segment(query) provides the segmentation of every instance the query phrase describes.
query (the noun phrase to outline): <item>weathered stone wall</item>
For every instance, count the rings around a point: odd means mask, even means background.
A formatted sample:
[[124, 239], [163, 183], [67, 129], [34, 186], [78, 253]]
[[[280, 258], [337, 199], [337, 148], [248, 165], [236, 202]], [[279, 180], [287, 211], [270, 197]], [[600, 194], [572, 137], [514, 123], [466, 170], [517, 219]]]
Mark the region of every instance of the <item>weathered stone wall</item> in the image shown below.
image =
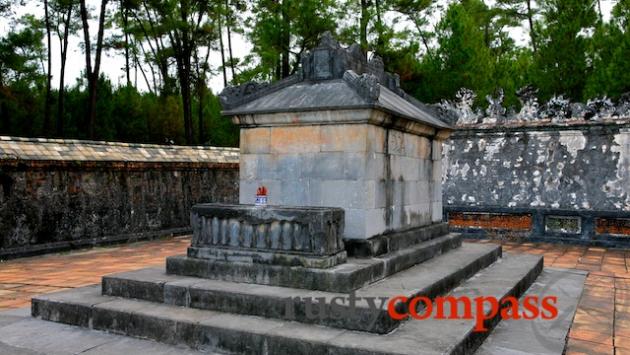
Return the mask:
[[[348, 124], [330, 124], [241, 128], [240, 203], [253, 203], [257, 186], [264, 185], [269, 189], [269, 204], [279, 204], [293, 206], [323, 206], [342, 207], [345, 212], [345, 228], [344, 237], [350, 239], [365, 239], [384, 232], [409, 227], [423, 226], [442, 221], [440, 141], [419, 135], [366, 123]], [[332, 121], [333, 114], [329, 112], [320, 112], [321, 122]], [[362, 114], [357, 111], [340, 113], [341, 117]], [[365, 111], [366, 115], [379, 115], [387, 117], [384, 113]]]
[[630, 119], [616, 119], [605, 122], [574, 121], [566, 123], [491, 125], [461, 128], [452, 134], [444, 149], [443, 198], [451, 228], [482, 234], [508, 232], [507, 235], [549, 240], [566, 240], [584, 243], [615, 244], [626, 241], [630, 235]]
[[190, 231], [190, 209], [193, 204], [201, 202], [236, 202], [238, 198], [238, 151], [233, 149], [221, 149], [205, 147], [188, 147], [137, 145], [93, 142], [19, 139], [0, 137], [0, 258], [4, 258], [65, 249], [73, 247], [129, 240]]

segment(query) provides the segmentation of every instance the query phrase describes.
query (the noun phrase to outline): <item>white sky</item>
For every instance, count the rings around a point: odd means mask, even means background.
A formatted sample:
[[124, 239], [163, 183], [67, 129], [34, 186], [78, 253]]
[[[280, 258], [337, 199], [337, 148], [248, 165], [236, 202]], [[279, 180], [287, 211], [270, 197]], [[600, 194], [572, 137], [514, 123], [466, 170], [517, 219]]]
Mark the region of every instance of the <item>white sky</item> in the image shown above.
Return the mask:
[[[76, 35], [71, 37], [69, 43], [69, 50], [66, 71], [66, 85], [72, 85], [85, 68], [85, 61], [83, 52], [81, 48], [82, 38], [82, 31]], [[107, 75], [115, 85], [124, 84], [125, 80], [125, 61], [123, 51], [109, 51], [103, 53], [101, 71]], [[210, 67], [216, 72], [209, 80], [209, 87], [216, 93], [220, 92], [223, 87], [222, 72], [218, 69], [221, 64], [220, 51], [213, 51], [209, 58]], [[241, 35], [232, 33], [233, 53], [235, 57], [242, 58], [250, 52], [251, 46]], [[60, 57], [59, 41], [54, 33], [52, 39], [53, 60], [52, 64], [53, 86], [57, 87], [60, 65]], [[43, 2], [30, 2], [25, 5], [17, 7], [13, 10], [18, 16], [30, 13], [43, 18]], [[524, 29], [528, 27], [524, 24], [523, 28], [510, 30], [512, 36], [521, 45], [527, 42], [528, 36]], [[601, 0], [602, 11], [607, 19], [616, 0]], [[12, 26], [8, 18], [0, 18], [0, 37]], [[140, 90], [147, 90], [142, 74], [138, 71], [137, 83]], [[95, 9], [100, 2], [96, 0], [87, 0], [88, 5]], [[95, 19], [90, 25], [90, 29], [94, 38], [97, 25]], [[410, 25], [403, 22], [397, 25], [403, 27]], [[433, 18], [433, 23], [439, 18], [438, 13]], [[98, 13], [94, 10], [92, 15], [96, 18]], [[115, 5], [110, 2], [109, 8], [113, 9]], [[134, 73], [132, 69], [131, 75], [134, 82]], [[227, 46], [227, 40], [224, 34], [224, 42]], [[228, 81], [231, 75], [228, 69]], [[146, 67], [145, 72], [149, 75]]]

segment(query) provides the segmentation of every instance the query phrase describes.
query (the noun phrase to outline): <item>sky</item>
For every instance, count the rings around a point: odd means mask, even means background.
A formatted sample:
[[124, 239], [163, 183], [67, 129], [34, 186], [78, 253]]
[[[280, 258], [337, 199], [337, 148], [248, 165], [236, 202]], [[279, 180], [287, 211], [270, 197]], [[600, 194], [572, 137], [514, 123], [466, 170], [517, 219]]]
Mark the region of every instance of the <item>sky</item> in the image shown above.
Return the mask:
[[[66, 71], [66, 85], [73, 84], [85, 68], [85, 58], [81, 47], [82, 39], [82, 33], [71, 37], [69, 43], [69, 50]], [[109, 51], [103, 53], [101, 71], [109, 77], [115, 85], [124, 84], [125, 80], [125, 60], [122, 51]], [[220, 51], [213, 51], [209, 58], [210, 67], [216, 72], [210, 78], [208, 84], [214, 93], [219, 93], [223, 88], [222, 72], [218, 69], [221, 63]], [[242, 35], [232, 33], [233, 53], [235, 57], [242, 58], [251, 52], [251, 46]], [[53, 60], [52, 64], [53, 86], [57, 87], [60, 64], [60, 48], [58, 38], [53, 34], [52, 42]], [[25, 5], [16, 7], [15, 12], [18, 16], [29, 13], [43, 18], [43, 2], [29, 2]], [[521, 28], [516, 28], [509, 31], [518, 44], [522, 45], [526, 44], [528, 37], [525, 26]], [[608, 18], [615, 1], [611, 0], [601, 0], [602, 11], [606, 20]], [[8, 19], [0, 17], [0, 33], [5, 34], [12, 25]], [[147, 90], [142, 74], [138, 72], [137, 79], [137, 87], [141, 90]], [[89, 24], [93, 37], [95, 37], [97, 25], [96, 20]], [[99, 0], [87, 0], [88, 5], [95, 9], [100, 2]], [[434, 23], [441, 17], [437, 13], [430, 22]], [[396, 25], [400, 27], [411, 26], [403, 21]], [[132, 72], [132, 81], [135, 81], [133, 70]], [[97, 11], [92, 11], [96, 18]], [[230, 74], [228, 69], [228, 81], [230, 78]], [[228, 41], [224, 36], [224, 42]], [[494, 1], [490, 0], [489, 5]]]

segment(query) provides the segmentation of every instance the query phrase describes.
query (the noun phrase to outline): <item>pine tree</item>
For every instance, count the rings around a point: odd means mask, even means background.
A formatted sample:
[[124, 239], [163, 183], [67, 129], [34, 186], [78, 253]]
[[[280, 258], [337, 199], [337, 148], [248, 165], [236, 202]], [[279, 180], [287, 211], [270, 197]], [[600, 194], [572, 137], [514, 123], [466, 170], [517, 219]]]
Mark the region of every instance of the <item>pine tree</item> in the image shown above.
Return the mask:
[[598, 20], [594, 0], [546, 0], [541, 3], [543, 21], [539, 23], [540, 31], [540, 47], [535, 58], [536, 73], [534, 78], [535, 84], [539, 87], [542, 98], [547, 99], [554, 94], [563, 94], [574, 100], [581, 100], [587, 77], [590, 70], [586, 55], [590, 40], [590, 35]]

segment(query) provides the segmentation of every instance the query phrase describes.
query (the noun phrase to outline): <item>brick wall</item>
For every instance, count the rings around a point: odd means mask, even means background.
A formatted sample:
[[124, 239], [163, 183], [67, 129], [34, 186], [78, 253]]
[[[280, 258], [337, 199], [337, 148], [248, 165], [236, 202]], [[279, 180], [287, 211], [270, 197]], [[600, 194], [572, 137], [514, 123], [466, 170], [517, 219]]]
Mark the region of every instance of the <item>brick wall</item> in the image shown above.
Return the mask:
[[148, 238], [168, 234], [189, 232], [189, 212], [192, 205], [198, 202], [238, 202], [238, 150], [229, 148], [164, 146], [63, 140], [43, 140], [0, 137], [0, 259], [66, 249], [76, 247]]

